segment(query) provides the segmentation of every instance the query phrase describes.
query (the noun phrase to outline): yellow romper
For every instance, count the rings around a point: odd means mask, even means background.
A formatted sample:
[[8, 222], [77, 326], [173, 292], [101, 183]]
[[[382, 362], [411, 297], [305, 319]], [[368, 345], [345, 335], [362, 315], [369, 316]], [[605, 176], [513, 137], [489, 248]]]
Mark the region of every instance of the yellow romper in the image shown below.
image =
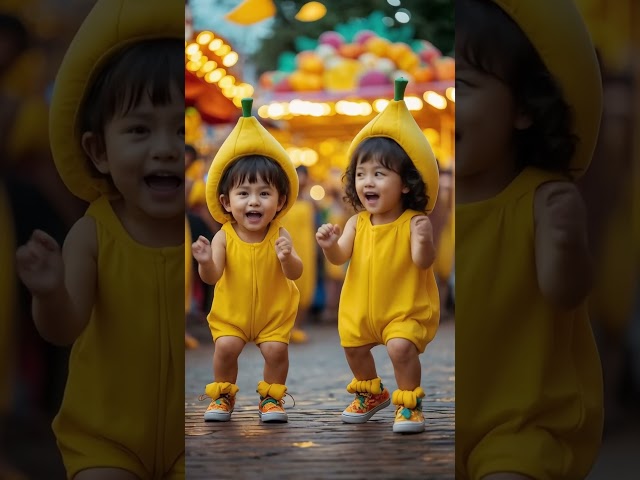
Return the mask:
[[192, 248], [191, 250], [192, 241], [191, 232], [189, 226], [188, 220], [185, 216], [185, 249], [184, 247], [185, 260], [185, 313], [189, 312], [191, 307], [190, 302], [191, 298], [192, 278]]
[[315, 214], [313, 206], [309, 201], [298, 199], [287, 214], [281, 220], [282, 226], [290, 233], [293, 244], [304, 266], [302, 276], [295, 283], [299, 290], [300, 294], [300, 300], [299, 309], [306, 309], [310, 307], [314, 296], [316, 284], [316, 276], [317, 244], [315, 240]]
[[223, 224], [222, 229], [226, 235], [226, 263], [222, 276], [215, 286], [212, 308], [207, 318], [214, 341], [223, 336], [234, 336], [259, 344], [266, 341], [277, 341], [289, 344], [290, 335], [296, 317], [300, 294], [294, 282], [285, 277], [275, 249], [275, 241], [279, 238], [280, 222], [273, 220], [265, 237], [260, 243], [248, 243], [241, 240], [235, 231], [231, 222]]
[[410, 247], [410, 230], [411, 218], [422, 213], [407, 209], [395, 222], [372, 226], [369, 212], [358, 213], [353, 252], [341, 294], [338, 317], [338, 326], [342, 347], [357, 347], [373, 343], [382, 344], [393, 338], [404, 338], [413, 342], [421, 354], [434, 337], [438, 328], [440, 308], [438, 292], [432, 267], [425, 269], [418, 268], [412, 261]]
[[94, 467], [116, 467], [125, 469], [144, 479], [184, 478], [184, 421], [182, 413], [184, 408], [184, 314], [183, 310], [184, 246], [152, 248], [141, 245], [131, 238], [115, 215], [107, 198], [103, 196], [91, 203], [86, 213], [96, 221], [98, 247], [96, 301], [88, 325], [73, 345], [69, 362], [69, 373], [61, 407], [53, 423], [53, 428], [70, 480], [81, 470]]
[[533, 198], [537, 187], [558, 177], [529, 167], [498, 195], [484, 201], [456, 206], [457, 249], [456, 274], [456, 389], [456, 479], [476, 479], [495, 472], [513, 471], [539, 479], [581, 479], [585, 477], [596, 457], [600, 444], [603, 416], [601, 367], [585, 304], [572, 311], [558, 312], [544, 299], [538, 287], [534, 250]]

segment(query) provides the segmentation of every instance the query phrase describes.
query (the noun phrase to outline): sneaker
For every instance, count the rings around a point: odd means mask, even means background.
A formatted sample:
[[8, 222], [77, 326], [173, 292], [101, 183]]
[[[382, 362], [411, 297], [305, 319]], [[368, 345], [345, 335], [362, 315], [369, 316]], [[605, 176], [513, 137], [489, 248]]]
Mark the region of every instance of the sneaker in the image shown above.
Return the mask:
[[342, 421], [346, 423], [364, 423], [370, 419], [376, 412], [390, 405], [390, 397], [389, 392], [385, 387], [381, 394], [361, 393], [357, 393], [354, 400], [352, 402], [342, 413]]
[[226, 422], [230, 420], [232, 411], [233, 413], [235, 402], [235, 396], [223, 395], [216, 400], [212, 400], [204, 415], [204, 420], [209, 421]]
[[284, 423], [288, 422], [288, 416], [283, 407], [284, 402], [281, 398], [279, 401], [269, 396], [261, 399], [259, 406], [259, 414], [261, 421], [266, 423], [273, 422], [277, 422]]
[[418, 400], [418, 404], [414, 409], [410, 409], [403, 406], [397, 406], [395, 414], [395, 420], [393, 426], [393, 433], [422, 433], [425, 429], [425, 421], [420, 400]]

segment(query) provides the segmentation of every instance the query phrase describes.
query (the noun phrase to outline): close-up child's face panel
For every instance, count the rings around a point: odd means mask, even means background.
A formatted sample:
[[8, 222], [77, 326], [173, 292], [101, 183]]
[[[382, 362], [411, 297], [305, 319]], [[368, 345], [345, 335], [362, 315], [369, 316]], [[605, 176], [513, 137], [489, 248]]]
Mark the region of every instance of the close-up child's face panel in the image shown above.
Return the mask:
[[124, 199], [153, 218], [173, 218], [184, 213], [184, 102], [181, 90], [177, 87], [171, 88], [170, 101], [153, 104], [150, 95], [144, 95], [138, 105], [125, 112], [118, 113], [105, 125], [104, 138], [104, 152], [94, 160], [97, 168], [102, 172], [110, 175], [116, 188], [122, 195]]
[[381, 164], [377, 159], [371, 159], [363, 158], [358, 161], [355, 172], [355, 181], [356, 191], [361, 202], [367, 211], [374, 213], [385, 212], [401, 202], [402, 194], [407, 191], [399, 174]]
[[267, 182], [258, 174], [256, 181], [252, 182], [247, 178], [234, 184], [227, 195], [221, 195], [220, 200], [226, 211], [232, 214], [237, 223], [248, 230], [253, 231], [257, 231], [268, 227], [269, 224], [283, 207], [287, 197], [279, 195], [277, 188]]

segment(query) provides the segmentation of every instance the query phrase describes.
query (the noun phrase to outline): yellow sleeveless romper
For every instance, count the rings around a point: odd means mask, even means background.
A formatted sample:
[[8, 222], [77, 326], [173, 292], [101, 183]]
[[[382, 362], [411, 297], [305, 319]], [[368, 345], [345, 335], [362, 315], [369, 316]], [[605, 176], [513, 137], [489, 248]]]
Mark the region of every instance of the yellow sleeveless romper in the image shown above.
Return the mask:
[[315, 291], [316, 283], [316, 264], [317, 254], [315, 236], [315, 214], [313, 206], [308, 200], [297, 200], [281, 221], [282, 226], [290, 233], [294, 247], [300, 258], [304, 266], [302, 276], [295, 283], [299, 290], [300, 294], [300, 303], [299, 308], [304, 309], [309, 308], [312, 302]]
[[191, 232], [189, 226], [188, 220], [185, 216], [185, 249], [184, 247], [185, 260], [185, 313], [188, 313], [190, 310], [191, 290], [192, 280], [192, 241]]
[[533, 199], [538, 186], [558, 177], [529, 167], [497, 196], [484, 201], [456, 206], [456, 290], [456, 398], [456, 478], [476, 480], [492, 472], [514, 471], [539, 479], [580, 479], [585, 477], [596, 457], [600, 443], [603, 416], [601, 367], [585, 304], [569, 312], [556, 311], [543, 298], [538, 286], [534, 252], [534, 230]]
[[413, 342], [421, 354], [434, 337], [438, 328], [440, 308], [437, 286], [432, 268], [420, 269], [413, 263], [410, 250], [410, 228], [411, 218], [422, 213], [407, 209], [398, 219], [388, 224], [372, 226], [369, 212], [358, 213], [353, 251], [341, 294], [338, 316], [338, 326], [342, 347], [357, 347], [373, 343], [382, 344], [393, 338], [404, 338]]
[[107, 198], [102, 196], [90, 205], [85, 215], [95, 218], [98, 244], [96, 301], [89, 324], [73, 345], [69, 362], [69, 374], [60, 411], [54, 419], [53, 427], [69, 479], [85, 468], [100, 467], [116, 467], [125, 469], [145, 479], [184, 478], [184, 421], [182, 413], [184, 408], [184, 314], [183, 310], [184, 247], [150, 248], [137, 243], [128, 234], [113, 211]]
[[285, 277], [275, 249], [275, 242], [279, 236], [280, 222], [273, 220], [265, 237], [260, 243], [248, 243], [241, 240], [235, 231], [231, 222], [223, 224], [222, 229], [226, 235], [226, 262], [224, 272], [215, 287], [212, 308], [207, 318], [214, 341], [223, 336], [236, 336], [247, 342], [261, 343], [267, 341], [278, 341], [288, 344], [297, 312], [300, 294], [294, 282]]
[[9, 200], [4, 186], [0, 181], [0, 233], [0, 264], [3, 268], [0, 268], [0, 415], [8, 410], [13, 392], [11, 379], [13, 367], [13, 350], [12, 346], [14, 342], [15, 309], [16, 279], [14, 265], [15, 246], [13, 217]]

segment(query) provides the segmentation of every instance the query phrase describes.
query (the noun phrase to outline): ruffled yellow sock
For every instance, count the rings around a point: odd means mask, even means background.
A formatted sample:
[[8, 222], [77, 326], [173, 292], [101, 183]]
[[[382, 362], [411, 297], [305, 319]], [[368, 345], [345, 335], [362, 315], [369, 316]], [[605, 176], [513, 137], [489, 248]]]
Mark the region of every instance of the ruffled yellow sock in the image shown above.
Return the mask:
[[205, 395], [209, 397], [213, 400], [217, 400], [220, 396], [224, 395], [228, 395], [234, 397], [239, 390], [237, 385], [227, 382], [214, 382], [209, 384], [205, 388]]
[[257, 391], [262, 399], [268, 396], [273, 398], [276, 400], [281, 400], [284, 396], [286, 394], [287, 388], [285, 385], [279, 384], [270, 384], [264, 381], [258, 382]]
[[394, 391], [392, 397], [392, 404], [399, 406], [403, 406], [409, 409], [414, 409], [418, 404], [419, 399], [423, 398], [426, 395], [421, 387], [417, 387], [412, 391], [404, 391], [399, 389]]
[[353, 394], [358, 393], [366, 393], [379, 394], [383, 392], [383, 387], [380, 376], [376, 378], [368, 380], [359, 381], [354, 378], [351, 382], [346, 388], [348, 392]]

